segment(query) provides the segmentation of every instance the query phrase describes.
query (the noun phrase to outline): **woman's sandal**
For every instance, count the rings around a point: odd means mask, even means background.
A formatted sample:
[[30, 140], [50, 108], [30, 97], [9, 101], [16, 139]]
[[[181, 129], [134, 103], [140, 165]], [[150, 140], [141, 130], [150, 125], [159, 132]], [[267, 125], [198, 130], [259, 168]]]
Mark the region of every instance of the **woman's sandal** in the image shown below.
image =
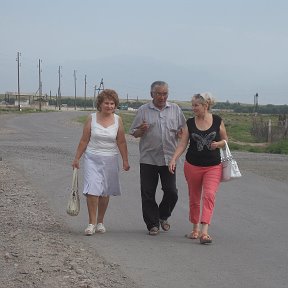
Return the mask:
[[206, 234], [202, 234], [200, 238], [200, 244], [208, 244], [212, 243], [212, 237], [211, 239], [210, 235]]
[[159, 228], [155, 226], [156, 227], [152, 227], [149, 231], [149, 235], [154, 236], [158, 235], [159, 233]]
[[198, 239], [200, 236], [200, 231], [196, 230], [193, 230], [190, 234], [186, 234], [185, 237], [189, 239]]
[[92, 224], [88, 224], [87, 228], [86, 228], [84, 233], [85, 233], [86, 236], [90, 236], [94, 234], [96, 230], [96, 225]]
[[165, 231], [169, 231], [170, 229], [170, 225], [167, 220], [160, 220], [159, 223], [160, 221], [161, 228]]

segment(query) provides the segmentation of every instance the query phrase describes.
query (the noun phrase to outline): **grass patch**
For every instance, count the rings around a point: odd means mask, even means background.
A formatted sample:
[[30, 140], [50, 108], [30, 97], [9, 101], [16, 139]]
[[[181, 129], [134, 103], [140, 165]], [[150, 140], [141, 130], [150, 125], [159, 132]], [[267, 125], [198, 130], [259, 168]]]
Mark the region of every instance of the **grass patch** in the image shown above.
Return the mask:
[[125, 133], [127, 133], [128, 134], [136, 113], [131, 111], [132, 112], [128, 111], [120, 111], [118, 114], [122, 119], [124, 127]]
[[286, 140], [282, 140], [276, 143], [271, 144], [267, 147], [265, 151], [266, 153], [277, 154], [288, 154], [288, 139], [284, 139]]
[[257, 153], [266, 153], [266, 150], [267, 146], [253, 146], [253, 144], [251, 144], [247, 143], [243, 145], [244, 144], [238, 144], [230, 141], [229, 144], [229, 148], [234, 151], [243, 151]]
[[[124, 127], [125, 133], [128, 133], [131, 125], [135, 116], [135, 112], [125, 111], [120, 111], [116, 113], [122, 118], [122, 119]], [[85, 123], [89, 115], [84, 115], [76, 118], [76, 121], [83, 124]]]
[[85, 116], [81, 116], [77, 117], [76, 121], [82, 123], [83, 125], [86, 121], [89, 115], [83, 115]]
[[[279, 142], [268, 145], [258, 145], [254, 137], [250, 133], [252, 125], [252, 119], [251, 115], [242, 113], [244, 114], [233, 113], [223, 113], [219, 114], [222, 118], [225, 124], [230, 142], [229, 141], [229, 146], [232, 151], [244, 151], [256, 153], [267, 153], [284, 154], [288, 154], [288, 140], [279, 141]], [[125, 133], [128, 133], [136, 113], [132, 111], [122, 111], [116, 112], [122, 119], [124, 125]], [[77, 117], [77, 121], [84, 123], [88, 117], [86, 116]], [[186, 118], [192, 117], [192, 113], [188, 111], [185, 111], [184, 114]], [[269, 119], [275, 120], [278, 116], [273, 116], [265, 116]], [[238, 141], [242, 144], [233, 143]]]

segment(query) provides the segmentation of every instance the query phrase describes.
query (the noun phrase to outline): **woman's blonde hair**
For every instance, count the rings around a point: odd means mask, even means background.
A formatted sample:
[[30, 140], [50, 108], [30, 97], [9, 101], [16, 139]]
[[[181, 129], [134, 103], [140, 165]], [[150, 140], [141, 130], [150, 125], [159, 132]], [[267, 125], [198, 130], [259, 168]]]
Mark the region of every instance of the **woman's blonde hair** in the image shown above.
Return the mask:
[[214, 106], [216, 102], [215, 99], [210, 92], [201, 92], [203, 93], [194, 94], [192, 98], [192, 100], [193, 102], [193, 99], [197, 99], [202, 104], [207, 104], [208, 106], [208, 110], [211, 110], [212, 106]]

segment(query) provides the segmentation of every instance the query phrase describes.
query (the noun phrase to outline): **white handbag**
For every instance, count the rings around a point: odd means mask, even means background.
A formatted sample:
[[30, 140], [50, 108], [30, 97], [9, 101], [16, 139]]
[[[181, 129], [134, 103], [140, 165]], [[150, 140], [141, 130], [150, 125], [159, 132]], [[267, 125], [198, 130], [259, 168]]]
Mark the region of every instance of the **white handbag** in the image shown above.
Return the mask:
[[240, 178], [242, 175], [240, 171], [237, 163], [235, 159], [233, 159], [233, 157], [231, 153], [228, 145], [226, 140], [224, 140], [225, 142], [225, 147], [220, 149], [222, 166], [222, 176], [221, 181], [224, 182], [228, 181], [233, 179]]
[[76, 168], [74, 168], [73, 173], [72, 186], [71, 191], [69, 197], [68, 203], [66, 211], [70, 216], [76, 216], [79, 214], [80, 208], [80, 199], [78, 189], [78, 169]]

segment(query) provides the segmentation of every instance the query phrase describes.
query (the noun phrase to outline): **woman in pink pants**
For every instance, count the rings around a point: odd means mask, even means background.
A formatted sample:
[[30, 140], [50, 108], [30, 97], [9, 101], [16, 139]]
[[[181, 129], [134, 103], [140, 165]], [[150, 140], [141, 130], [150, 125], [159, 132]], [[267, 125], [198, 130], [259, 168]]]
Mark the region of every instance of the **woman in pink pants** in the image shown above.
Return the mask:
[[[224, 123], [220, 116], [211, 113], [211, 108], [214, 104], [214, 100], [210, 93], [195, 94], [192, 98], [192, 110], [195, 116], [187, 120], [187, 128], [183, 130], [183, 134], [174, 154], [169, 164], [170, 173], [174, 173], [176, 166], [176, 162], [186, 149], [189, 144], [186, 154], [186, 160], [184, 166], [184, 173], [188, 185], [189, 195], [190, 221], [193, 225], [192, 232], [185, 236], [191, 239], [200, 239], [200, 244], [205, 244], [212, 243], [212, 239], [208, 233], [208, 229], [210, 224], [214, 209], [216, 193], [221, 180], [222, 172], [222, 167], [220, 154], [220, 150], [225, 144], [224, 140], [228, 140]], [[201, 207], [201, 200], [202, 202], [202, 210]]]

